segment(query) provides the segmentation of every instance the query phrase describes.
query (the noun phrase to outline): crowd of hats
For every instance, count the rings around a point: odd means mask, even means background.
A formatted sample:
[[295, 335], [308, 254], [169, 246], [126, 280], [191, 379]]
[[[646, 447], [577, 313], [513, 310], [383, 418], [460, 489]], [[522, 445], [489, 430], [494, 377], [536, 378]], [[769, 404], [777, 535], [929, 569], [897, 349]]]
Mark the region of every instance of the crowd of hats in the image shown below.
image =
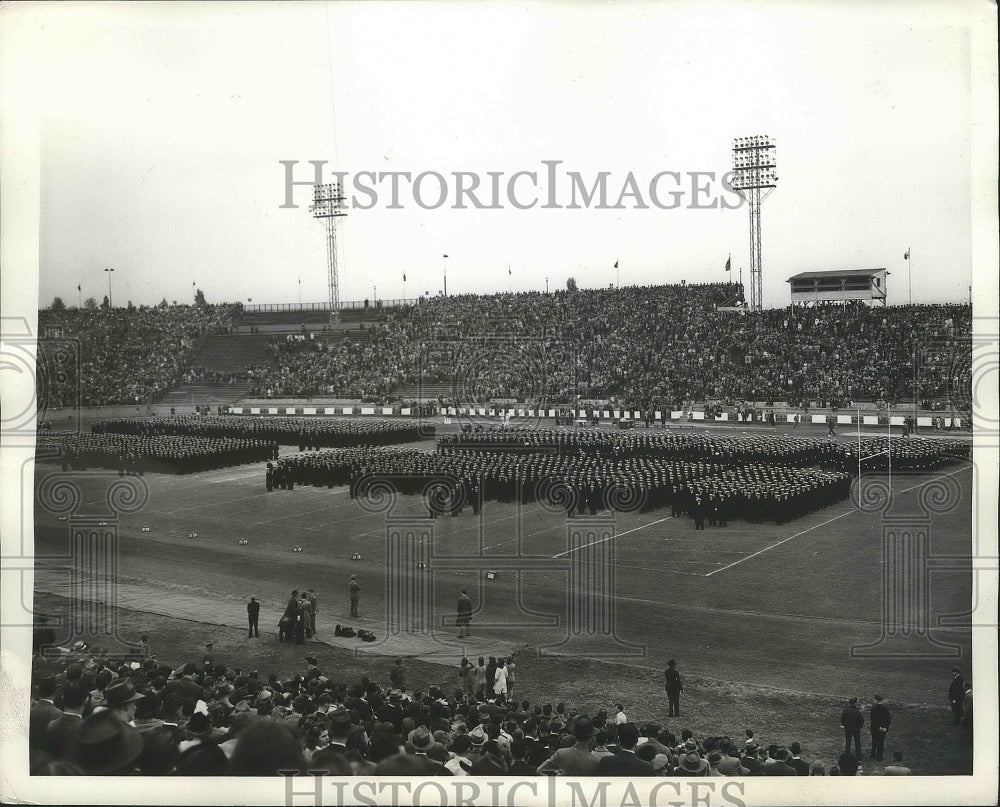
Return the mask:
[[114, 468], [124, 473], [139, 474], [146, 472], [189, 473], [264, 461], [277, 455], [278, 443], [261, 439], [206, 438], [178, 436], [138, 436], [119, 434], [82, 433], [56, 430], [39, 432], [36, 441], [36, 453], [42, 456], [57, 454], [64, 469], [83, 470], [91, 468]]
[[685, 400], [819, 400], [846, 403], [850, 400], [899, 400], [914, 395], [913, 346], [936, 346], [921, 352], [917, 391], [923, 403], [957, 398], [969, 379], [961, 377], [955, 347], [971, 334], [971, 305], [918, 305], [877, 308], [861, 304], [827, 305], [792, 310], [785, 308], [735, 314], [716, 307], [739, 292], [735, 284], [702, 284], [491, 295], [463, 295], [423, 299], [419, 305], [381, 310], [378, 323], [358, 339], [278, 341], [268, 348], [272, 364], [252, 367], [251, 394], [277, 396], [328, 394], [386, 400], [402, 385], [451, 384], [458, 403], [486, 402], [493, 397], [568, 402], [575, 396], [626, 401], [640, 409], [657, 402], [660, 408]]
[[835, 452], [824, 458], [824, 463], [857, 473], [860, 455], [862, 471], [884, 471], [890, 467], [896, 471], [927, 471], [955, 461], [967, 459], [972, 448], [971, 442], [958, 440], [911, 437], [903, 438], [878, 436], [874, 437], [864, 437], [859, 441], [848, 441], [837, 444]]
[[131, 660], [100, 656], [80, 643], [61, 660], [35, 659], [28, 742], [31, 771], [33, 775], [278, 775], [279, 770], [326, 771], [335, 775], [472, 775], [560, 773], [556, 752], [582, 742], [592, 749], [594, 762], [622, 747], [632, 748], [644, 764], [638, 776], [752, 776], [766, 774], [768, 765], [795, 757], [801, 767], [798, 745], [764, 747], [755, 740], [716, 735], [697, 738], [676, 718], [670, 727], [653, 722], [640, 725], [595, 703], [581, 708], [488, 696], [490, 679], [502, 662], [480, 658], [473, 677], [471, 661], [462, 660], [463, 680], [456, 690], [434, 685], [425, 691], [406, 691], [403, 666], [386, 669], [386, 681], [343, 681], [314, 655], [303, 658], [301, 671], [286, 678], [230, 667], [207, 658], [201, 665], [190, 661], [175, 669], [150, 658]]
[[[231, 305], [182, 306], [167, 305], [152, 307], [45, 309], [39, 311], [39, 334], [61, 334], [40, 343], [39, 358], [40, 370], [49, 362], [53, 364], [37, 374], [38, 396], [52, 407], [81, 405], [145, 404], [185, 380], [201, 338], [210, 334], [227, 332], [239, 307]], [[73, 343], [78, 355], [60, 342], [60, 338]]]
[[148, 436], [171, 435], [193, 437], [263, 440], [284, 445], [297, 445], [300, 451], [330, 447], [388, 445], [434, 438], [433, 427], [404, 421], [316, 417], [312, 418], [273, 416], [247, 417], [204, 415], [173, 415], [141, 417], [118, 418], [99, 421], [92, 426], [92, 432]]

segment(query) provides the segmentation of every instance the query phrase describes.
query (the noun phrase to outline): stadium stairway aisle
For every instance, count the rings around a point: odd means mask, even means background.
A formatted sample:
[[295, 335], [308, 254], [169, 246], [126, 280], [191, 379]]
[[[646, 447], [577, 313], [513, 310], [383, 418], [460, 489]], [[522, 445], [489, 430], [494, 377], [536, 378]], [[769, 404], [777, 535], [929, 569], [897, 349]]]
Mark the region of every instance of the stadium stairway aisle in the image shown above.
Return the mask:
[[[323, 644], [365, 654], [411, 658], [430, 663], [456, 667], [463, 655], [473, 658], [512, 652], [520, 647], [515, 643], [472, 636], [460, 641], [451, 633], [437, 636], [437, 643], [422, 635], [400, 635], [386, 639], [385, 623], [376, 619], [352, 618], [325, 608], [318, 621], [318, 635], [306, 641], [307, 645]], [[153, 597], [148, 583], [135, 583], [119, 580], [116, 587], [117, 607], [143, 612], [246, 630], [245, 601], [213, 597], [190, 591], [172, 591], [158, 588]], [[89, 601], [101, 601], [95, 596], [88, 596], [88, 592], [101, 587], [85, 585], [74, 591], [65, 571], [52, 572], [38, 568], [35, 573], [35, 590], [66, 598], [82, 596]], [[275, 603], [262, 603], [261, 640], [277, 641], [277, 619], [270, 619], [262, 614], [280, 615], [284, 605]], [[335, 626], [338, 622], [342, 625], [370, 630], [379, 640], [373, 643], [364, 643], [359, 638], [334, 637]]]
[[199, 349], [191, 364], [196, 367], [203, 367], [212, 372], [236, 374], [244, 372], [249, 364], [270, 364], [271, 360], [265, 348], [273, 334], [260, 333], [258, 334], [225, 334], [208, 336]]

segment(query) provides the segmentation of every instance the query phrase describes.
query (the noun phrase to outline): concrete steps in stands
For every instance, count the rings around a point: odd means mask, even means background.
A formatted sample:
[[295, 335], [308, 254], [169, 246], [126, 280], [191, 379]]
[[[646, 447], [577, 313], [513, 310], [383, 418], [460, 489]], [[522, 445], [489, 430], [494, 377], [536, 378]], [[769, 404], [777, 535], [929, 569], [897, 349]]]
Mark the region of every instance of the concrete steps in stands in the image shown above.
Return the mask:
[[193, 362], [194, 367], [202, 367], [212, 372], [240, 374], [244, 373], [250, 364], [272, 364], [271, 358], [265, 349], [271, 334], [262, 333], [260, 334], [229, 334], [208, 336], [198, 351]]

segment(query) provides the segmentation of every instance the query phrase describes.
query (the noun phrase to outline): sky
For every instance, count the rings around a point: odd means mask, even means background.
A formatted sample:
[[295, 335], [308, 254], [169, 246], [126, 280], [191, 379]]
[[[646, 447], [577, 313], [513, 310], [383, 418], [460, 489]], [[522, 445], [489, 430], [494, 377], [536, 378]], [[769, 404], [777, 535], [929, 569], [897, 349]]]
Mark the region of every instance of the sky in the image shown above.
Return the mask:
[[[326, 161], [325, 179], [342, 172], [436, 172], [448, 178], [449, 199], [443, 206], [425, 210], [405, 188], [395, 210], [385, 182], [372, 209], [351, 209], [339, 225], [341, 300], [410, 297], [442, 290], [445, 271], [450, 294], [563, 288], [571, 275], [580, 287], [736, 280], [750, 281], [748, 210], [715, 182], [709, 196], [692, 194], [690, 173], [729, 171], [734, 137], [768, 133], [776, 142], [778, 186], [762, 207], [763, 302], [766, 308], [788, 304], [788, 276], [812, 269], [888, 268], [889, 303], [967, 301], [973, 274], [972, 70], [969, 29], [930, 16], [842, 11], [832, 6], [717, 4], [247, 4], [71, 5], [58, 12], [39, 7], [4, 53], [20, 71], [13, 98], [38, 112], [38, 300], [45, 307], [57, 294], [70, 304], [107, 293], [110, 266], [114, 304], [191, 300], [195, 283], [211, 302], [253, 299], [254, 303], [320, 302], [328, 298], [324, 228], [309, 215], [310, 188], [293, 189], [294, 208], [286, 207], [285, 161], [296, 161], [294, 179], [312, 179], [311, 159]], [[612, 206], [631, 171], [648, 207], [627, 196], [621, 209], [540, 209], [546, 197], [521, 178], [521, 202], [539, 198], [535, 208], [455, 209], [455, 171], [486, 173], [545, 172], [544, 160], [559, 161], [562, 201], [574, 170], [589, 185], [605, 171]], [[675, 209], [658, 209], [648, 197], [649, 180], [661, 171], [678, 172], [683, 199]], [[433, 208], [437, 183], [422, 185]]]

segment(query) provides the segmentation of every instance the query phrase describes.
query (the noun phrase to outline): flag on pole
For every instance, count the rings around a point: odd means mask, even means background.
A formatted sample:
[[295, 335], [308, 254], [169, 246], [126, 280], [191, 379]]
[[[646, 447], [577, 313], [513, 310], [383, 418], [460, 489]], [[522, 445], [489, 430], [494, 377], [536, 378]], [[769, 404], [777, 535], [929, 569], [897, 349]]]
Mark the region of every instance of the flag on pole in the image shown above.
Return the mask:
[[619, 267], [619, 262], [617, 259], [616, 261], [613, 268], [618, 269]]
[[727, 261], [725, 267], [725, 271], [730, 273], [731, 269], [731, 256], [727, 258]]
[[404, 272], [403, 274], [403, 281], [405, 284], [406, 280], [406, 276]]
[[443, 258], [447, 258], [449, 257], [446, 253], [445, 255], [444, 253]]
[[78, 285], [78, 292], [81, 291], [82, 291], [81, 285], [79, 283]]
[[909, 260], [910, 256], [910, 250], [909, 247], [904, 255], [904, 260]]
[[512, 274], [511, 269], [512, 268], [508, 267], [508, 271], [509, 277]]

